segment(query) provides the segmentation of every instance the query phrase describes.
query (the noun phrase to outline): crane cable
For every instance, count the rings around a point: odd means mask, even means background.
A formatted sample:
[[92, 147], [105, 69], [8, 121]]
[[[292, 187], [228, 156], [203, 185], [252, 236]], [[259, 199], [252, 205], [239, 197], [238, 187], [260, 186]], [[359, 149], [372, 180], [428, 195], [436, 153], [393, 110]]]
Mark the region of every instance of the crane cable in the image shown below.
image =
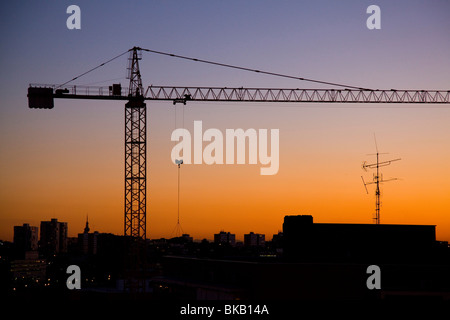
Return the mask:
[[112, 58], [89, 70], [85, 72], [62, 84], [55, 88], [57, 89], [79, 78], [101, 67], [118, 58], [131, 51], [133, 49], [130, 49]]
[[[222, 63], [190, 57], [164, 52], [148, 49], [143, 48], [135, 47], [137, 49], [156, 54], [168, 56], [192, 61], [224, 67], [229, 68], [269, 75], [273, 76], [286, 78], [310, 82], [341, 87], [354, 89], [361, 90], [373, 91], [373, 89], [365, 88], [339, 83], [325, 81], [295, 76], [261, 70], [253, 69], [245, 67]], [[56, 89], [61, 87], [91, 72], [111, 62], [129, 52], [135, 48], [132, 48], [110, 59], [91, 69], [56, 87]]]
[[[179, 220], [180, 220], [180, 182], [181, 164], [183, 164], [183, 160], [181, 160], [181, 163], [178, 163], [178, 204], [177, 219], [177, 223], [183, 233], [184, 233]], [[184, 130], [184, 106], [182, 106], [182, 127]], [[183, 142], [185, 138], [186, 137], [183, 137]]]
[[153, 50], [149, 49], [139, 48], [141, 50], [152, 53], [188, 60], [209, 64], [230, 68], [259, 73], [274, 76], [292, 79], [311, 82], [322, 84], [330, 85], [361, 90], [373, 91], [373, 89], [364, 88], [360, 87], [343, 84], [312, 79], [308, 78], [294, 76], [254, 69], [233, 65], [227, 64], [211, 61], [189, 57], [158, 51]]
[[178, 164], [178, 198], [177, 203], [178, 201], [177, 210], [177, 224], [180, 225], [179, 216], [180, 218], [180, 164]]
[[[178, 167], [177, 170], [177, 223], [174, 230], [172, 233], [172, 235], [175, 231], [175, 237], [179, 236], [178, 235], [178, 232], [181, 231], [181, 236], [184, 232], [181, 226], [180, 221], [180, 186], [181, 164], [183, 164], [182, 158], [181, 160], [175, 159]], [[177, 106], [175, 106], [175, 129], [177, 129]], [[184, 108], [183, 106], [182, 113], [182, 127], [184, 130]]]

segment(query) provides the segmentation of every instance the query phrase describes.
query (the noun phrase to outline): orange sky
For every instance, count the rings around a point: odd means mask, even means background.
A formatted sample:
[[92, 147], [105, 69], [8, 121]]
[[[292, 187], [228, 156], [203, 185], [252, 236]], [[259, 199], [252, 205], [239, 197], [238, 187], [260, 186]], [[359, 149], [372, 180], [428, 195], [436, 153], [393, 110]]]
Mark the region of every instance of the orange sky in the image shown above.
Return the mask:
[[[181, 169], [181, 186], [180, 219], [183, 230], [198, 239], [212, 239], [214, 234], [221, 230], [233, 232], [238, 239], [243, 239], [243, 234], [251, 231], [265, 234], [268, 240], [282, 228], [283, 216], [290, 214], [312, 214], [315, 222], [356, 223], [372, 223], [375, 199], [373, 186], [369, 186], [369, 196], [365, 193], [360, 176], [364, 175], [366, 181], [370, 181], [373, 172], [364, 172], [361, 167], [362, 160], [374, 161], [376, 157], [365, 155], [375, 151], [372, 133], [376, 132], [380, 152], [391, 152], [380, 159], [403, 158], [383, 169], [384, 179], [396, 177], [402, 179], [382, 185], [381, 223], [437, 225], [437, 240], [450, 240], [450, 169], [449, 131], [450, 109], [384, 109], [312, 108], [250, 105], [228, 104], [219, 103], [215, 112], [210, 112], [211, 105], [192, 103], [185, 110], [185, 125], [192, 132], [193, 120], [202, 120], [204, 129], [217, 128], [225, 132], [225, 128], [280, 128], [280, 170], [275, 176], [260, 176], [260, 165], [183, 165]], [[106, 119], [97, 113], [90, 118], [77, 118], [72, 106], [77, 105], [80, 113], [89, 112], [90, 102], [56, 101], [57, 107], [52, 111], [29, 110], [28, 115], [37, 123], [22, 139], [22, 143], [8, 149], [10, 157], [4, 159], [2, 178], [0, 239], [12, 240], [13, 226], [28, 223], [39, 226], [39, 221], [55, 218], [69, 223], [69, 235], [74, 236], [83, 230], [86, 217], [88, 213], [91, 230], [123, 234], [123, 108], [119, 102], [110, 107], [100, 106], [100, 111], [113, 109], [114, 115]], [[147, 234], [149, 238], [170, 237], [175, 228], [177, 215], [177, 167], [170, 162], [171, 148], [177, 143], [170, 141], [170, 135], [175, 126], [175, 112], [170, 102], [148, 102], [149, 113]], [[56, 135], [45, 126], [54, 120], [60, 123], [60, 132]], [[177, 106], [177, 127], [181, 123], [181, 106]], [[386, 119], [381, 125], [378, 117]], [[97, 130], [100, 123], [104, 130]]]

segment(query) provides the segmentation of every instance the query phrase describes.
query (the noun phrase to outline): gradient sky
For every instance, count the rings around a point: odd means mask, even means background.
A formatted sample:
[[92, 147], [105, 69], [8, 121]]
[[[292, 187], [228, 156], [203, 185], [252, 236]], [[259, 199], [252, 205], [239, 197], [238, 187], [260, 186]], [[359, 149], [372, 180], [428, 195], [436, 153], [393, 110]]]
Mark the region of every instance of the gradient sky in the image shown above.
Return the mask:
[[[82, 232], [87, 214], [93, 231], [123, 234], [124, 152], [124, 102], [56, 100], [54, 110], [28, 110], [26, 93], [29, 83], [60, 84], [135, 46], [274, 72], [379, 89], [450, 89], [450, 1], [71, 1], [12, 1], [3, 3], [0, 15], [0, 239], [12, 240], [13, 226], [27, 223], [38, 226], [40, 221], [55, 218], [68, 223], [70, 237]], [[184, 111], [184, 123], [191, 131], [195, 120], [202, 120], [204, 128], [280, 129], [280, 168], [277, 176], [260, 176], [259, 165], [184, 165], [181, 170], [181, 223], [183, 230], [197, 239], [210, 238], [220, 230], [233, 232], [239, 240], [250, 231], [265, 233], [268, 240], [282, 228], [283, 217], [288, 214], [312, 214], [315, 222], [338, 223], [372, 223], [375, 201], [373, 185], [365, 194], [360, 175], [369, 181], [373, 173], [361, 171], [361, 162], [376, 160], [366, 154], [375, 152], [373, 136], [376, 132], [380, 152], [390, 152], [381, 159], [403, 158], [383, 170], [384, 178], [396, 177], [402, 180], [383, 184], [381, 223], [437, 225], [437, 240], [450, 241], [450, 105], [376, 105], [200, 103], [188, 103]], [[171, 237], [177, 221], [177, 170], [170, 160], [170, 152], [175, 143], [170, 141], [171, 132], [182, 125], [182, 106], [173, 107], [172, 103], [148, 101], [148, 173], [147, 238]], [[318, 85], [217, 67], [145, 53], [140, 66], [144, 85], [314, 88]], [[127, 56], [122, 57], [73, 83], [81, 85], [108, 85], [119, 82], [126, 86]], [[68, 30], [66, 8], [73, 3], [81, 7], [81, 30]], [[368, 30], [366, 9], [371, 3], [381, 7], [381, 30]]]

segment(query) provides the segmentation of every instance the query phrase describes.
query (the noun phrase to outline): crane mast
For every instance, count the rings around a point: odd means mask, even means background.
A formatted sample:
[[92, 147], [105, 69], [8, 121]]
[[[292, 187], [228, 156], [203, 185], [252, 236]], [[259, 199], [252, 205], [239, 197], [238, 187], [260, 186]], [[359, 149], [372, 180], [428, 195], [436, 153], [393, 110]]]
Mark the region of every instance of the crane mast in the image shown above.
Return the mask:
[[143, 90], [141, 77], [139, 67], [139, 60], [141, 60], [141, 54], [135, 46], [130, 52], [129, 65], [129, 75], [130, 83], [128, 97], [129, 101], [125, 105], [125, 187], [124, 198], [125, 202], [124, 207], [124, 235], [144, 239], [146, 239], [146, 171], [147, 166], [146, 157], [146, 106], [142, 94]]

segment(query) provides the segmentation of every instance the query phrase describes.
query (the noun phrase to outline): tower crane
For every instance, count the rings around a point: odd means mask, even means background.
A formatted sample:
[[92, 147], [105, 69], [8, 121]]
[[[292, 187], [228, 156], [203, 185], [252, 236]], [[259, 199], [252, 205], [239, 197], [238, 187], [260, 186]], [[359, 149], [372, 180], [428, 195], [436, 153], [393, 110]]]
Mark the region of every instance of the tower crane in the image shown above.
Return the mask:
[[114, 84], [108, 87], [101, 87], [65, 85], [79, 77], [77, 77], [61, 85], [48, 85], [30, 84], [28, 91], [29, 108], [50, 109], [54, 108], [54, 99], [125, 100], [125, 172], [124, 211], [124, 235], [146, 240], [147, 169], [146, 152], [147, 125], [146, 120], [146, 101], [169, 101], [186, 104], [188, 101], [229, 102], [330, 103], [397, 104], [450, 104], [450, 90], [377, 90], [337, 84], [338, 89], [299, 89], [261, 88], [193, 87], [148, 86], [144, 92], [139, 66], [143, 51], [226, 67], [295, 79], [330, 85], [334, 83], [278, 74], [175, 55], [137, 47], [133, 47], [124, 53], [79, 76], [83, 75], [100, 67], [124, 54], [129, 53], [128, 77], [130, 81], [128, 88], [122, 88], [120, 84]]

